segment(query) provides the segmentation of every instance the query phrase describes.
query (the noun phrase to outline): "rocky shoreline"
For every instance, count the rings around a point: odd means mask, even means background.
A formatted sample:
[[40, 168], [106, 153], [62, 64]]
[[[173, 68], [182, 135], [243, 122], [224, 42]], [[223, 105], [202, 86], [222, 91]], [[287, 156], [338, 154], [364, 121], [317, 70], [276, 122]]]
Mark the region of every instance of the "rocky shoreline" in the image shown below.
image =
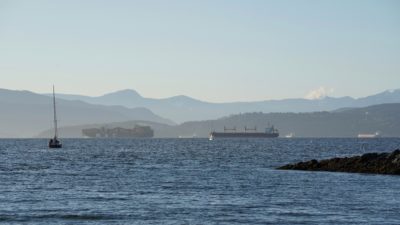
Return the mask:
[[340, 158], [335, 158], [323, 160], [318, 161], [314, 159], [309, 161], [290, 164], [277, 168], [283, 170], [295, 170], [318, 171], [343, 172], [358, 173], [388, 174], [395, 175], [400, 175], [400, 148], [390, 153], [369, 153], [359, 156]]

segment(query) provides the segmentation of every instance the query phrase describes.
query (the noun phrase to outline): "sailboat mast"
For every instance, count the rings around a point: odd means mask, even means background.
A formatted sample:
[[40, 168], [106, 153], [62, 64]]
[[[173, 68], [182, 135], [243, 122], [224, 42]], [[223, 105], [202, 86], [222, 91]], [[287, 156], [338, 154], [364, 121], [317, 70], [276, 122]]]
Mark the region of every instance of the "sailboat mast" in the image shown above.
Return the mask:
[[58, 135], [57, 130], [57, 125], [56, 112], [56, 108], [55, 95], [54, 84], [53, 87], [53, 102], [54, 118], [54, 125], [55, 137], [56, 139]]

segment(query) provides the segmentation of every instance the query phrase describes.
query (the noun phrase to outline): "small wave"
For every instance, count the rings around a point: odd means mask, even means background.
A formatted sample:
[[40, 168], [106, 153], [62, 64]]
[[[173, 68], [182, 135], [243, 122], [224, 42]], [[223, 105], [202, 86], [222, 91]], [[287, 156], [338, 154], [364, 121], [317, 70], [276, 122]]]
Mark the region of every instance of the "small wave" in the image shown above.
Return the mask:
[[6, 216], [0, 216], [0, 222], [7, 222], [16, 221], [12, 218], [14, 217]]
[[27, 171], [38, 171], [43, 170], [50, 169], [50, 166], [47, 165], [33, 164], [19, 163], [21, 164], [8, 165], [7, 167], [5, 166], [0, 166], [0, 171], [6, 172], [10, 172]]
[[67, 219], [65, 220], [108, 220], [116, 219], [120, 218], [114, 215], [96, 214], [67, 214], [65, 215], [59, 215], [55, 218]]
[[319, 213], [305, 212], [284, 212], [279, 214], [282, 215], [286, 217], [305, 217], [320, 216], [324, 216]]
[[19, 221], [19, 222], [23, 221], [42, 220], [51, 219], [72, 220], [110, 220], [121, 219], [121, 216], [114, 215], [100, 214], [44, 214], [42, 215], [23, 216], [21, 215], [0, 215], [0, 222], [12, 222]]
[[85, 198], [86, 200], [99, 201], [125, 201], [130, 199], [123, 197], [103, 197], [97, 196], [95, 197], [89, 197]]

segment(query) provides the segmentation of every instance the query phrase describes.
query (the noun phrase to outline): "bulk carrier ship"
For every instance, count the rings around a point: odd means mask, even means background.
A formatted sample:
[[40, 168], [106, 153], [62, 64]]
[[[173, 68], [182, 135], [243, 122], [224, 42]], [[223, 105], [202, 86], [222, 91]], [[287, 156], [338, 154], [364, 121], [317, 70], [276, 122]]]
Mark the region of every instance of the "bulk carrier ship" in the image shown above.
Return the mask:
[[224, 127], [224, 132], [216, 132], [214, 131], [209, 134], [209, 139], [212, 140], [216, 138], [275, 138], [279, 137], [279, 131], [273, 126], [272, 126], [265, 129], [265, 132], [257, 132], [256, 126], [254, 129], [250, 129], [246, 127], [245, 128], [244, 132], [237, 132], [235, 127], [232, 129], [227, 129], [229, 128]]

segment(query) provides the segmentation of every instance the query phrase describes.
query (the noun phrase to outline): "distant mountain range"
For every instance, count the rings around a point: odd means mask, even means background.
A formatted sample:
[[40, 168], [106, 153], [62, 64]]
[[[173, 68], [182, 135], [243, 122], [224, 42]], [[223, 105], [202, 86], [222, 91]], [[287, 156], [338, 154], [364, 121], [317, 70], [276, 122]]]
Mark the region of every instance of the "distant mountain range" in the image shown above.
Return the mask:
[[[52, 98], [43, 95], [37, 94], [27, 91], [16, 91], [0, 89], [0, 137], [31, 137], [44, 130], [53, 126], [52, 121], [53, 116], [52, 111]], [[121, 106], [107, 106], [91, 104], [82, 101], [57, 99], [57, 108], [60, 121], [59, 126], [77, 125], [91, 123], [102, 123], [123, 121], [132, 120], [144, 120], [157, 122], [167, 124], [174, 124], [171, 120], [165, 119], [156, 115], [146, 108], [129, 108]]]
[[[145, 98], [132, 90], [124, 90], [97, 97], [92, 97], [76, 95], [57, 95], [57, 106], [61, 127], [72, 126], [79, 127], [86, 124], [109, 124], [118, 123], [123, 125], [127, 121], [140, 121], [145, 124], [150, 123], [159, 128], [155, 128], [155, 137], [166, 137], [189, 136], [195, 134], [199, 136], [206, 136], [210, 130], [219, 129], [224, 126], [252, 126], [256, 125], [260, 128], [265, 127], [267, 122], [275, 123], [283, 133], [294, 132], [298, 135], [305, 136], [325, 135], [330, 136], [338, 136], [338, 132], [332, 133], [321, 132], [325, 129], [333, 132], [333, 128], [342, 124], [343, 136], [350, 136], [357, 132], [370, 132], [380, 127], [372, 120], [365, 124], [365, 131], [358, 125], [354, 125], [354, 120], [363, 125], [364, 120], [359, 121], [360, 116], [353, 116], [351, 120], [347, 120], [350, 116], [345, 116], [342, 121], [348, 121], [344, 124], [335, 116], [342, 116], [349, 112], [357, 112], [357, 107], [363, 107], [371, 105], [386, 103], [400, 103], [400, 90], [387, 91], [367, 97], [355, 99], [350, 97], [336, 98], [328, 97], [316, 100], [298, 99], [273, 100], [253, 102], [210, 103], [198, 100], [185, 96], [178, 96], [162, 99]], [[4, 89], [0, 89], [0, 137], [32, 137], [42, 131], [52, 127], [52, 100], [50, 96], [35, 93], [27, 91], [16, 91]], [[386, 129], [397, 122], [383, 115], [377, 119], [388, 122], [384, 127]], [[333, 114], [335, 123], [326, 125], [323, 119], [319, 122], [318, 118], [323, 118], [328, 121], [332, 118], [323, 116]], [[254, 115], [262, 115], [259, 120], [254, 120]], [[376, 110], [382, 107], [387, 110], [387, 105], [379, 105]], [[353, 124], [354, 129], [347, 128], [347, 124]], [[300, 112], [319, 112], [315, 113], [296, 114]], [[395, 115], [390, 114], [391, 118], [400, 119]], [[290, 113], [272, 113], [270, 112], [292, 112]], [[181, 123], [178, 127], [174, 121]], [[298, 120], [304, 116], [303, 122]], [[372, 118], [372, 113], [366, 118]], [[330, 113], [317, 111], [331, 111]], [[366, 128], [371, 124], [371, 129]], [[77, 135], [75, 130], [72, 135]], [[322, 131], [316, 134], [315, 131]], [[254, 112], [263, 112], [254, 114]]]
[[[281, 137], [293, 132], [296, 137], [356, 137], [360, 133], [371, 133], [380, 132], [383, 137], [400, 137], [400, 103], [393, 104], [383, 104], [360, 108], [339, 110], [331, 112], [290, 113], [246, 113], [233, 115], [214, 120], [186, 122], [179, 125], [169, 125], [139, 121], [133, 121], [103, 124], [93, 124], [89, 125], [65, 127], [61, 128], [60, 133], [66, 137], [82, 137], [81, 130], [84, 128], [89, 128], [105, 126], [110, 127], [120, 127], [131, 128], [136, 124], [142, 124], [151, 126], [154, 130], [155, 137], [163, 137], [176, 138], [180, 136], [189, 137], [193, 136], [198, 137], [207, 137], [210, 131], [223, 131], [224, 127], [232, 128], [236, 127], [237, 131], [243, 131], [245, 126], [250, 127], [256, 127], [258, 131], [262, 131], [271, 124], [275, 125], [280, 131]], [[39, 137], [46, 137], [52, 132], [49, 130], [40, 134]]]
[[143, 97], [134, 90], [123, 90], [107, 94], [97, 97], [91, 97], [79, 95], [58, 94], [59, 98], [70, 100], [79, 100], [93, 104], [110, 105], [118, 105], [130, 108], [137, 107], [143, 107], [148, 109], [157, 114], [170, 119], [178, 123], [189, 121], [194, 121], [214, 119], [233, 114], [251, 112], [307, 112], [330, 111], [342, 108], [349, 108], [362, 107], [379, 104], [390, 103], [400, 103], [400, 89], [397, 89], [362, 98], [343, 97], [337, 98], [327, 97], [315, 100], [301, 99], [268, 100], [264, 101], [248, 102], [212, 103], [198, 100], [183, 95], [160, 99], [147, 98]]

